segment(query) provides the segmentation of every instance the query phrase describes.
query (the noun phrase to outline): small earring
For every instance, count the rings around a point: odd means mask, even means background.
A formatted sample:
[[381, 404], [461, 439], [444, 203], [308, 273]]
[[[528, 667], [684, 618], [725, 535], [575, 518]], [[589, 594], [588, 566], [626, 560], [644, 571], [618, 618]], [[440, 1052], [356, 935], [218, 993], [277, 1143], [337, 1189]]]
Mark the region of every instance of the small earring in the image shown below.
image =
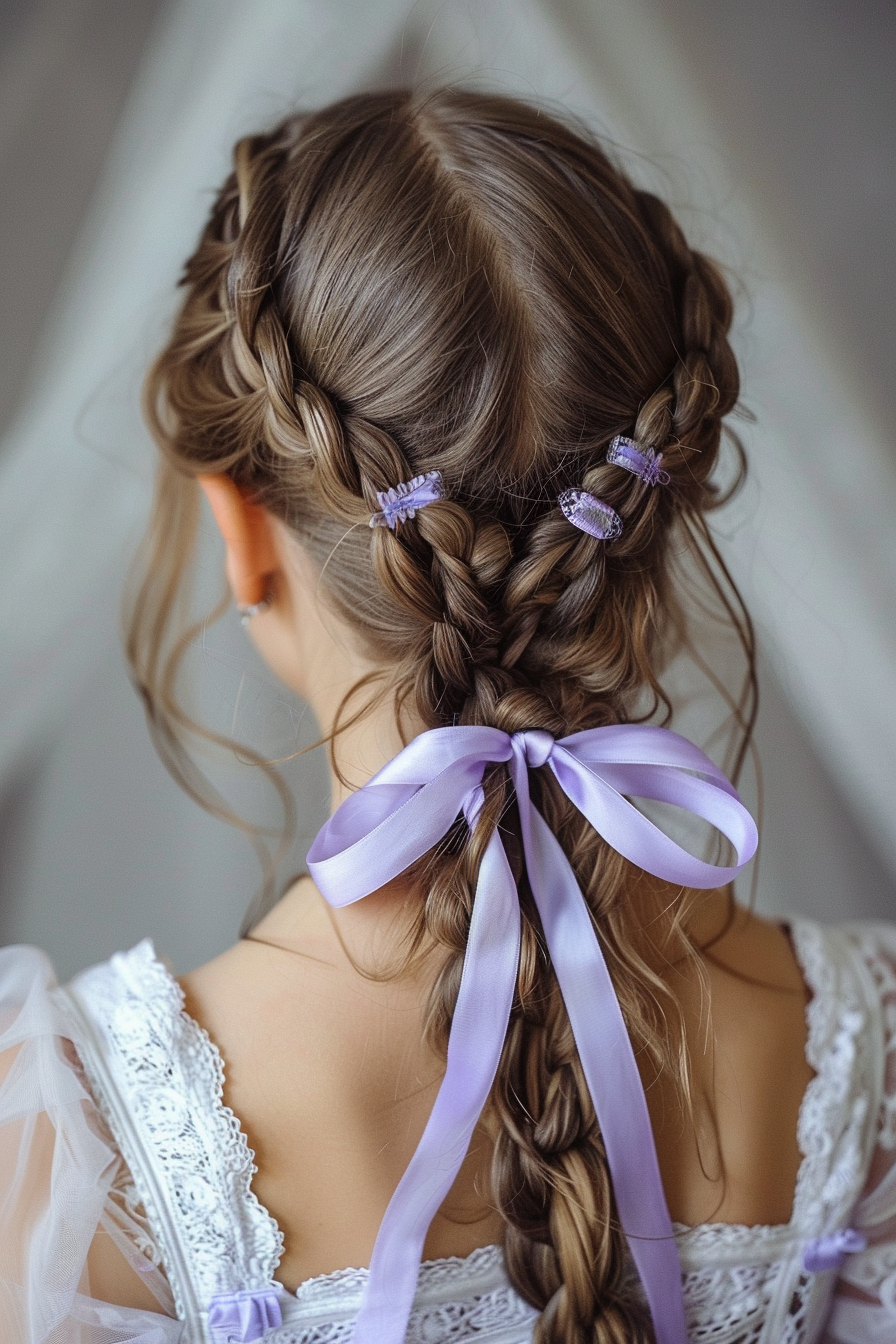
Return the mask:
[[241, 625], [247, 626], [254, 617], [263, 614], [269, 610], [272, 604], [272, 597], [269, 593], [257, 603], [245, 605], [238, 605], [238, 609]]

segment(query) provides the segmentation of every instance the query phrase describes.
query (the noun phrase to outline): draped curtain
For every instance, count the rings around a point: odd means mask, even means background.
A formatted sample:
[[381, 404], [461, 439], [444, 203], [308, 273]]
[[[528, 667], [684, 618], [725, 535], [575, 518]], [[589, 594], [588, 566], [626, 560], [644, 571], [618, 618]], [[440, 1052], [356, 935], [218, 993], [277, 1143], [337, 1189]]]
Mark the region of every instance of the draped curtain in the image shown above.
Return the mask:
[[[296, 105], [317, 105], [364, 87], [458, 81], [563, 103], [609, 138], [636, 177], [672, 201], [693, 240], [732, 266], [746, 287], [735, 336], [754, 424], [741, 424], [751, 463], [750, 485], [717, 521], [723, 549], [756, 620], [763, 654], [766, 701], [759, 737], [766, 784], [766, 846], [757, 884], [762, 907], [827, 915], [887, 913], [896, 872], [896, 839], [889, 793], [896, 732], [892, 687], [896, 682], [896, 460], [836, 359], [776, 244], [774, 222], [721, 135], [717, 118], [656, 0], [418, 0], [171, 0], [153, 28], [17, 411], [0, 448], [0, 791], [6, 802], [0, 935], [43, 942], [67, 972], [149, 932], [185, 966], [230, 942], [257, 878], [245, 839], [200, 816], [153, 761], [117, 649], [121, 582], [148, 509], [154, 454], [139, 416], [139, 379], [173, 309], [175, 284], [236, 138]], [[312, 742], [314, 725], [258, 665], [232, 620], [209, 629], [192, 671], [200, 715], [278, 756]], [[288, 766], [303, 817], [294, 867], [320, 820], [321, 761], [303, 756]], [[219, 589], [219, 553], [206, 523], [199, 570], [200, 597], [211, 604]], [[226, 778], [250, 809], [266, 806], [235, 768]], [[711, 728], [696, 710], [695, 735]]]

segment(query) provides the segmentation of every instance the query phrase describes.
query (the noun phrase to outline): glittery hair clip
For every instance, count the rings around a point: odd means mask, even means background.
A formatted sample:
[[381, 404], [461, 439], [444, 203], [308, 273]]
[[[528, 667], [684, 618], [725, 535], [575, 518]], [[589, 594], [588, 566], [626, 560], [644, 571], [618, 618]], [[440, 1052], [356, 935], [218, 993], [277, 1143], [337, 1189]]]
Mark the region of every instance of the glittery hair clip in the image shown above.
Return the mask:
[[413, 518], [418, 510], [445, 497], [445, 491], [441, 471], [433, 470], [381, 492], [376, 492], [380, 510], [373, 513], [369, 521], [369, 527], [387, 526], [394, 531], [397, 522]]
[[569, 489], [559, 494], [558, 503], [567, 520], [578, 528], [599, 540], [611, 540], [619, 536], [623, 529], [622, 520], [614, 509], [583, 489]]
[[661, 470], [662, 454], [657, 454], [654, 449], [625, 436], [616, 436], [610, 443], [606, 456], [606, 461], [629, 471], [651, 486], [670, 484], [671, 477], [667, 471]]

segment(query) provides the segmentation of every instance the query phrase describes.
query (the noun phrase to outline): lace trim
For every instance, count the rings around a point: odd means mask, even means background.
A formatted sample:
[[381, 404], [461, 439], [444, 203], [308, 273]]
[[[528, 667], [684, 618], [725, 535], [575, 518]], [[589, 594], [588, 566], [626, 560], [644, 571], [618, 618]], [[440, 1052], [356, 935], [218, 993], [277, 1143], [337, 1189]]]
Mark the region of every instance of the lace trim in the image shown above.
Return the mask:
[[[891, 1153], [896, 1146], [896, 1091], [890, 1091], [896, 1070], [896, 971], [896, 946], [887, 950], [873, 933], [860, 927], [851, 930], [851, 935], [870, 973], [882, 1007], [883, 1036], [882, 1047], [882, 1072], [884, 1085], [878, 1105], [876, 1143], [884, 1152]], [[888, 1239], [871, 1245], [863, 1252], [848, 1259], [841, 1278], [880, 1302], [890, 1324], [896, 1331], [896, 1241]], [[866, 1217], [858, 1219], [863, 1228], [870, 1227], [875, 1236], [874, 1224], [893, 1230], [896, 1213], [896, 1195], [892, 1183], [893, 1167], [860, 1206]]]
[[[892, 1067], [889, 1058], [896, 1050], [896, 974], [893, 957], [885, 954], [877, 940], [867, 932], [856, 930], [853, 935], [856, 945], [871, 975], [881, 1003], [884, 1029], [884, 1077]], [[878, 1122], [877, 1145], [891, 1152], [896, 1146], [896, 1092], [889, 1094], [885, 1089], [880, 1101]]]
[[[491, 1294], [510, 1287], [501, 1246], [496, 1244], [476, 1249], [467, 1257], [449, 1257], [422, 1262], [414, 1300], [415, 1308], [455, 1303], [459, 1293], [467, 1297]], [[289, 1305], [294, 1301], [302, 1310], [302, 1317], [315, 1316], [339, 1317], [344, 1314], [354, 1315], [360, 1307], [361, 1299], [369, 1274], [368, 1268], [343, 1268], [305, 1280], [297, 1289]]]
[[824, 1302], [832, 1285], [818, 1282], [817, 1277], [781, 1262], [759, 1265], [733, 1266], [687, 1274], [683, 1280], [687, 1307], [688, 1340], [693, 1344], [806, 1344], [817, 1339], [817, 1333], [807, 1334], [811, 1324], [817, 1324], [824, 1314]]
[[[452, 1299], [421, 1302], [419, 1293], [409, 1320], [405, 1344], [473, 1344], [529, 1344], [539, 1312], [524, 1301], [507, 1283], [488, 1292], [473, 1292], [465, 1276], [451, 1286]], [[311, 1280], [301, 1289], [314, 1285], [313, 1302], [287, 1300], [283, 1306], [283, 1326], [271, 1333], [271, 1344], [341, 1344], [350, 1344], [367, 1270], [349, 1270]], [[350, 1276], [349, 1296], [339, 1296], [335, 1308], [328, 1307], [329, 1293], [335, 1293], [337, 1282], [345, 1275]], [[421, 1267], [421, 1278], [427, 1267], [438, 1267], [452, 1262], [431, 1261]], [[492, 1259], [500, 1247], [484, 1248]], [[455, 1263], [462, 1270], [467, 1262], [461, 1258]], [[320, 1292], [322, 1279], [326, 1281], [327, 1294]], [[432, 1288], [423, 1290], [428, 1298]], [[449, 1292], [447, 1282], [441, 1291]]]
[[[184, 1011], [184, 994], [147, 939], [132, 949], [82, 974], [72, 983], [72, 992], [101, 1034], [109, 1078], [91, 1080], [99, 1103], [110, 1084], [118, 1093], [143, 1152], [143, 1165], [133, 1152], [128, 1163], [166, 1265], [181, 1320], [188, 1315], [187, 1295], [191, 1287], [201, 1307], [216, 1293], [240, 1287], [270, 1286], [284, 1246], [281, 1230], [250, 1188], [256, 1169], [253, 1152], [235, 1114], [223, 1101], [224, 1069], [222, 1057], [206, 1031]], [[133, 1147], [114, 1117], [119, 1107], [110, 1105], [107, 1118], [122, 1149]], [[151, 1195], [152, 1185], [166, 1204], [163, 1212]], [[173, 1235], [162, 1234], [166, 1214]]]
[[[690, 1332], [695, 1342], [759, 1344], [772, 1319], [777, 1323], [775, 1342], [804, 1340], [803, 1323], [830, 1289], [821, 1278], [802, 1274], [799, 1262], [802, 1241], [849, 1213], [861, 1188], [867, 1163], [870, 1076], [869, 1014], [847, 939], [835, 932], [798, 920], [792, 927], [795, 950], [812, 996], [807, 1011], [807, 1057], [815, 1072], [799, 1109], [798, 1140], [803, 1159], [798, 1174], [791, 1223], [777, 1226], [709, 1224], [679, 1230]], [[205, 1181], [200, 1214], [185, 1218], [185, 1247], [194, 1264], [223, 1254], [217, 1238], [210, 1247], [210, 1226], [222, 1230], [231, 1222], [246, 1224], [256, 1239], [255, 1263], [271, 1280], [282, 1249], [282, 1233], [252, 1192], [253, 1156], [236, 1117], [223, 1102], [223, 1060], [207, 1033], [183, 1012], [183, 992], [146, 942], [113, 960], [119, 972], [108, 988], [125, 1005], [115, 1013], [115, 1045], [126, 1064], [128, 1097], [148, 1109], [158, 1160], [169, 1183], [196, 1176], [182, 1142], [158, 1143], [168, 1131], [182, 1133], [185, 1108], [205, 1135], [216, 1179]], [[509, 1286], [501, 1246], [488, 1246], [467, 1257], [429, 1261], [422, 1264], [409, 1340], [434, 1341], [488, 1336], [489, 1344], [527, 1340], [537, 1313]], [[272, 1336], [281, 1344], [341, 1344], [349, 1340], [368, 1270], [347, 1268], [306, 1280], [292, 1297], [283, 1296], [284, 1326]], [[242, 1271], [239, 1256], [230, 1252], [225, 1275], [218, 1271], [208, 1292], [209, 1268], [193, 1275], [206, 1301], [213, 1291], [254, 1285]], [[170, 1071], [178, 1064], [189, 1085], [189, 1107], [180, 1102], [176, 1125], [167, 1113]]]
[[[840, 932], [797, 920], [792, 928], [795, 950], [813, 996], [807, 1010], [809, 1029], [806, 1058], [816, 1073], [806, 1091], [799, 1114], [798, 1141], [804, 1157], [796, 1184], [793, 1222], [806, 1237], [816, 1236], [819, 1223], [834, 1227], [849, 1216], [863, 1186], [871, 1153], [871, 1099], [877, 1092], [871, 1031], [874, 1007], [866, 997], [848, 940]], [[838, 956], [832, 943], [840, 944], [844, 953]]]

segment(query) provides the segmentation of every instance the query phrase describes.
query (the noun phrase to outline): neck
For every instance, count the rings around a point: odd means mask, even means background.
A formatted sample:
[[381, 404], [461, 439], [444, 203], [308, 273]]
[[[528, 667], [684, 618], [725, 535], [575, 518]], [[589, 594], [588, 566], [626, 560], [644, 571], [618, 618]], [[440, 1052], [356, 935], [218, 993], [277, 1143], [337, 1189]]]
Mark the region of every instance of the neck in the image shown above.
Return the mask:
[[[330, 773], [330, 809], [332, 813], [348, 797], [362, 787], [427, 726], [414, 716], [406, 715], [399, 724], [394, 705], [394, 697], [389, 687], [370, 673], [362, 670], [343, 684], [330, 684], [309, 699], [323, 737], [327, 741]], [[360, 682], [366, 682], [358, 692], [349, 698], [349, 694]]]
[[[259, 938], [349, 968], [357, 965], [369, 971], [388, 972], [399, 957], [404, 935], [414, 927], [423, 894], [413, 880], [402, 874], [359, 902], [333, 909], [317, 890], [310, 876], [302, 876], [253, 931]], [[399, 724], [394, 695], [386, 680], [357, 658], [333, 673], [333, 664], [313, 666], [302, 691], [315, 715], [322, 739], [328, 743], [331, 813], [400, 752], [408, 742], [428, 726], [408, 713]]]

